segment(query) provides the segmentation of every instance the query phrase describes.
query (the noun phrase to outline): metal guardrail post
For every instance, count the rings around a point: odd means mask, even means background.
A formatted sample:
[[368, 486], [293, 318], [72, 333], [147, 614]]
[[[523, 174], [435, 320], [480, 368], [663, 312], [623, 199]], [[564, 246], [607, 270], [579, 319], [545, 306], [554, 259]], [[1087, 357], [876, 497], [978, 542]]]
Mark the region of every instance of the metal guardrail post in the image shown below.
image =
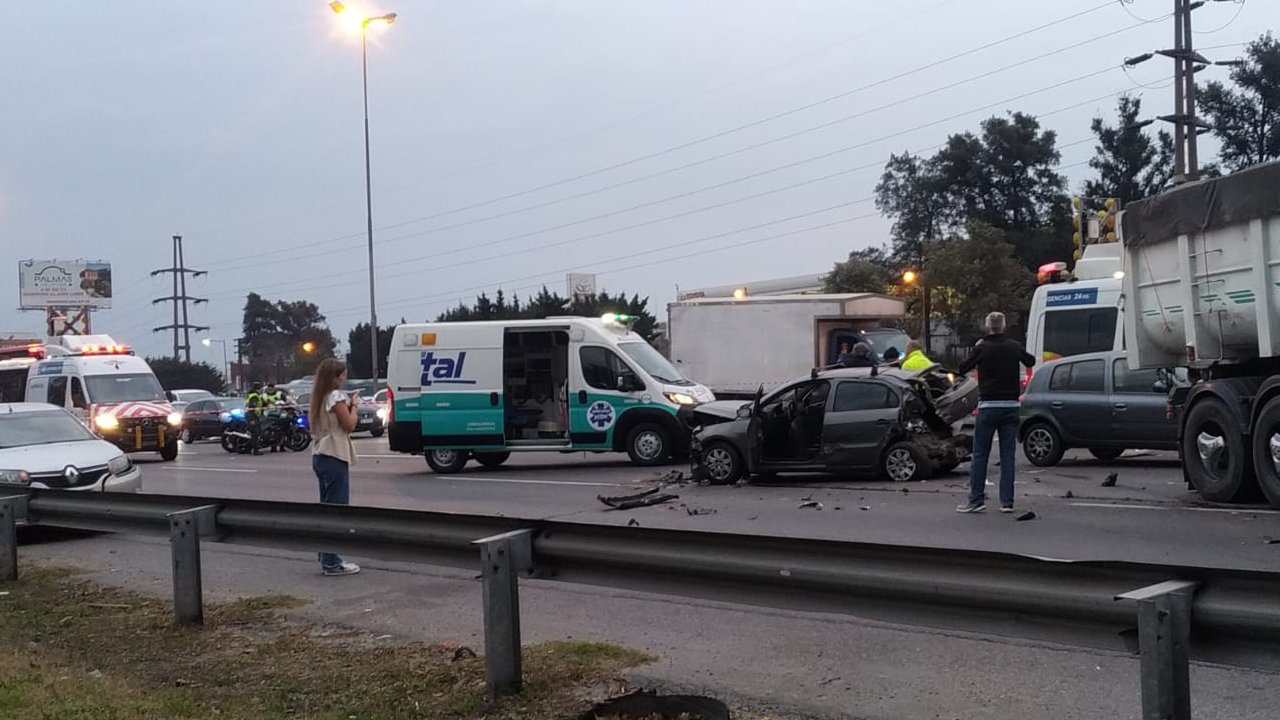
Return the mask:
[[177, 512], [169, 513], [173, 581], [174, 603], [176, 622], [179, 626], [203, 624], [202, 580], [200, 550], [200, 536], [214, 533], [218, 506], [208, 505]]
[[25, 517], [27, 510], [27, 495], [18, 495], [14, 496], [0, 497], [0, 581], [16, 581], [18, 576], [17, 559], [17, 540], [16, 525], [18, 517]]
[[522, 685], [521, 642], [518, 591], [518, 577], [522, 569], [530, 569], [532, 565], [532, 542], [533, 530], [518, 530], [474, 541], [481, 551], [486, 679], [487, 691], [490, 699], [520, 692]]
[[1189, 581], [1169, 581], [1117, 595], [1115, 600], [1132, 600], [1137, 601], [1143, 720], [1191, 720], [1189, 665], [1189, 651], [1193, 594], [1200, 583]]

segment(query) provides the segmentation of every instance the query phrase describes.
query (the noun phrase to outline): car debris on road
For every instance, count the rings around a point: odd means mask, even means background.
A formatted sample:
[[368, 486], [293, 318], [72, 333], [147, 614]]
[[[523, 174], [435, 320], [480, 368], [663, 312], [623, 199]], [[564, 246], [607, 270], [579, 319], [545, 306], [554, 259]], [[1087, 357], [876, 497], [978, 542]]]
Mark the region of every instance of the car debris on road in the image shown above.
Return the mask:
[[615, 510], [626, 510], [662, 504], [680, 498], [677, 494], [661, 493], [661, 486], [656, 486], [634, 494], [619, 496], [608, 496], [598, 495], [596, 499]]

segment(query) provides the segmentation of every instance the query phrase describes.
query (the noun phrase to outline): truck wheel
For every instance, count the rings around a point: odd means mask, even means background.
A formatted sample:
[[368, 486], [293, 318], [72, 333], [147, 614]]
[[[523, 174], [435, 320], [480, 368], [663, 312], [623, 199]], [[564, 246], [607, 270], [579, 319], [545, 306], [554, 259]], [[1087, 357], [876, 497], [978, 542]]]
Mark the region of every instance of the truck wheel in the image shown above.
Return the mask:
[[629, 457], [634, 464], [641, 466], [653, 466], [663, 464], [671, 454], [671, 443], [667, 432], [659, 425], [651, 423], [642, 423], [631, 429], [627, 437], [626, 446]]
[[716, 441], [708, 444], [701, 453], [701, 465], [708, 481], [714, 485], [722, 485], [731, 484], [743, 477], [745, 470], [745, 464], [737, 450], [729, 442]]
[[1263, 494], [1272, 506], [1280, 508], [1280, 398], [1274, 398], [1265, 405], [1255, 425], [1255, 430], [1252, 440], [1254, 467], [1256, 472], [1258, 484]]
[[176, 438], [170, 440], [161, 448], [160, 453], [162, 460], [167, 461], [172, 461], [176, 459], [179, 453], [178, 442]]
[[1023, 436], [1023, 448], [1025, 457], [1034, 465], [1041, 467], [1055, 466], [1061, 459], [1065, 450], [1060, 435], [1051, 425], [1043, 422], [1036, 422], [1028, 427]]
[[1088, 451], [1097, 459], [1103, 461], [1111, 461], [1120, 457], [1126, 449], [1120, 448], [1092, 448]]
[[425, 454], [427, 463], [436, 474], [454, 474], [463, 470], [467, 462], [469, 454], [465, 451], [446, 449], [437, 449], [435, 450], [427, 450]]
[[481, 466], [488, 468], [492, 468], [500, 466], [508, 460], [510, 456], [510, 452], [489, 452], [485, 453], [477, 452], [474, 457]]
[[882, 461], [882, 474], [894, 482], [921, 481], [926, 480], [931, 476], [932, 463], [922, 450], [913, 443], [904, 441], [892, 445], [886, 452]]
[[1217, 398], [1208, 398], [1194, 405], [1188, 412], [1183, 430], [1182, 451], [1187, 475], [1198, 493], [1208, 501], [1228, 503], [1245, 500], [1256, 492], [1256, 482], [1253, 476], [1250, 458], [1237, 422], [1225, 404]]

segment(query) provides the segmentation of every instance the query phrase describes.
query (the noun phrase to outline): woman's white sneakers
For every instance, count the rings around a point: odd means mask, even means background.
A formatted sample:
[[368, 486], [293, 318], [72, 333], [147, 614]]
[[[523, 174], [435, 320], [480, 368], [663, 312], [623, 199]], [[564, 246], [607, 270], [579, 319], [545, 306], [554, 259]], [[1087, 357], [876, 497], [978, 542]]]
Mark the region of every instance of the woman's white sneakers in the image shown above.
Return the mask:
[[322, 574], [328, 576], [336, 576], [357, 574], [360, 570], [360, 566], [356, 564], [348, 562], [344, 562], [339, 565], [332, 567], [322, 567]]

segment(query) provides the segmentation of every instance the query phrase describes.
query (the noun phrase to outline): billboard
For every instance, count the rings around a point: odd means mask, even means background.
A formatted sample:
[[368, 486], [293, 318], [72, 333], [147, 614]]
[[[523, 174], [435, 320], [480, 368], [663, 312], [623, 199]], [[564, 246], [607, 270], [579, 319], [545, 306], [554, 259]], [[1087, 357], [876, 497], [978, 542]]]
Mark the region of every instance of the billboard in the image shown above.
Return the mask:
[[104, 262], [41, 260], [25, 260], [19, 262], [20, 309], [45, 309], [49, 307], [72, 307], [111, 308], [112, 295], [111, 264]]
[[567, 277], [567, 285], [569, 296], [571, 302], [581, 299], [590, 299], [596, 295], [596, 276], [593, 274], [577, 273], [569, 273]]

